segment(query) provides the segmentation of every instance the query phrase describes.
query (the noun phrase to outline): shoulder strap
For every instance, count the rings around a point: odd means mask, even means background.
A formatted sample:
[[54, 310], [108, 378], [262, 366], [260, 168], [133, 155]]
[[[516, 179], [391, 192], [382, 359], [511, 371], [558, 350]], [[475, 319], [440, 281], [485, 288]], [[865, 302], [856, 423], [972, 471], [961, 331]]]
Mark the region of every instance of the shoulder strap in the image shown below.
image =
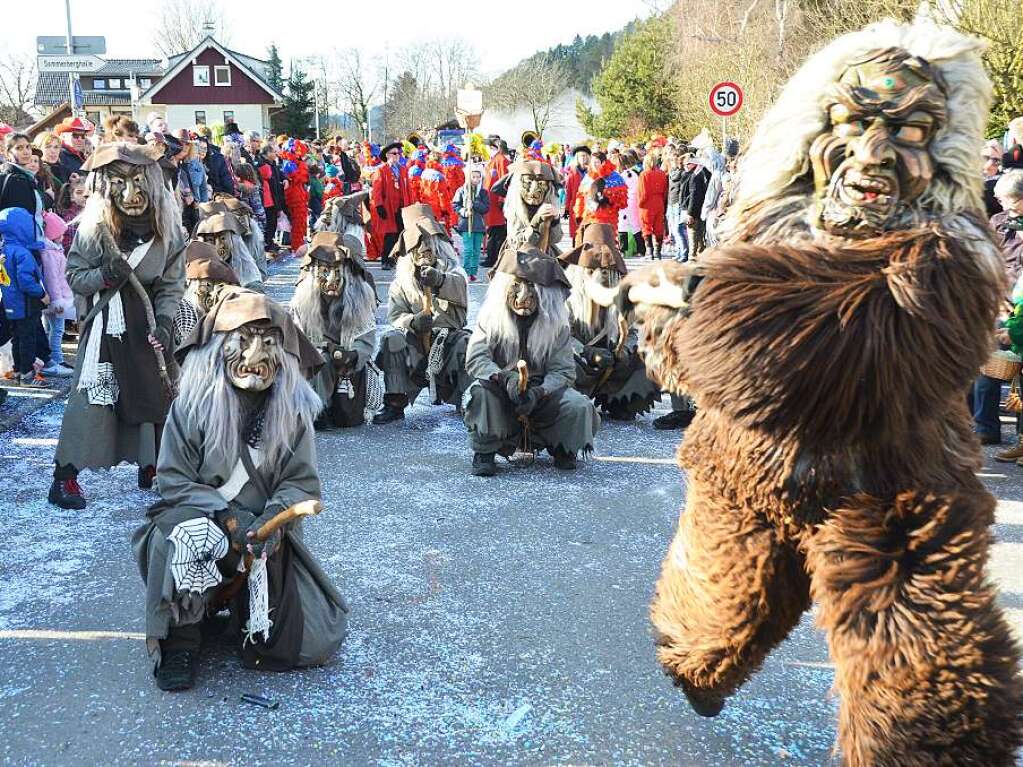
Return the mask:
[[240, 452], [240, 458], [248, 476], [253, 483], [263, 494], [266, 498], [270, 498], [272, 494], [263, 477], [253, 463], [250, 451], [248, 444], [243, 442]]

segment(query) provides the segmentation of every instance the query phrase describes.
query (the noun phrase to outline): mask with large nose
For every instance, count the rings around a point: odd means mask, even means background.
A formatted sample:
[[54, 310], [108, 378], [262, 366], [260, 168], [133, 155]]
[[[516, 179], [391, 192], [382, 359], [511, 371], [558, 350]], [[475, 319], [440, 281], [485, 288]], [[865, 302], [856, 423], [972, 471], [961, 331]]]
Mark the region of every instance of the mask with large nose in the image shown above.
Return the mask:
[[335, 264], [317, 263], [314, 267], [314, 274], [319, 291], [323, 297], [331, 299], [336, 298], [341, 295], [344, 285], [344, 274], [341, 264]]
[[818, 224], [828, 232], [853, 237], [869, 237], [884, 231], [894, 218], [925, 191], [936, 171], [930, 149], [933, 137], [946, 120], [947, 101], [941, 80], [926, 61], [895, 48], [872, 52], [846, 70], [831, 89], [826, 102], [828, 126], [813, 142], [810, 153], [818, 202]]
[[539, 305], [539, 299], [536, 287], [532, 282], [516, 277], [509, 285], [507, 291], [507, 305], [514, 314], [525, 317], [535, 314]]
[[136, 218], [145, 214], [149, 210], [150, 202], [145, 169], [141, 166], [122, 161], [116, 161], [105, 167], [108, 194], [115, 208], [125, 216]]
[[524, 174], [521, 179], [520, 185], [521, 189], [521, 198], [526, 205], [534, 207], [542, 204], [546, 199], [550, 190], [550, 181], [540, 175]]
[[230, 333], [224, 344], [223, 355], [227, 375], [233, 386], [238, 389], [253, 392], [266, 391], [273, 383], [283, 361], [283, 336], [280, 330], [263, 322], [255, 322], [244, 325]]

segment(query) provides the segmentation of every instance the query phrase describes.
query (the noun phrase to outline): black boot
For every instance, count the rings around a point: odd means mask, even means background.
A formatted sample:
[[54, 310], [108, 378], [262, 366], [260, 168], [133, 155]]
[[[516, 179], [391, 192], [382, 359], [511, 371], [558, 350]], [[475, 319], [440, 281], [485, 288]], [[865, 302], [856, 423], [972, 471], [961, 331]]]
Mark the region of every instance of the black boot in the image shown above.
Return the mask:
[[138, 468], [138, 475], [137, 479], [138, 483], [138, 488], [142, 490], [150, 490], [153, 488], [154, 480], [156, 476], [156, 470], [155, 466], [147, 466]]
[[71, 510], [81, 510], [86, 508], [86, 502], [76, 477], [61, 479], [54, 478], [48, 494], [48, 501], [61, 508]]
[[654, 419], [653, 424], [654, 428], [660, 430], [668, 430], [685, 428], [691, 423], [696, 413], [691, 410], [680, 410], [678, 411], [673, 411], [663, 416]]
[[385, 424], [404, 419], [404, 410], [409, 405], [408, 397], [403, 394], [385, 394], [383, 408], [373, 416], [373, 424]]
[[195, 654], [188, 650], [173, 650], [164, 653], [160, 665], [154, 672], [158, 689], [165, 691], [180, 691], [190, 689], [195, 685]]
[[653, 244], [655, 256], [657, 260], [662, 260], [662, 241], [661, 241], [653, 237]]
[[561, 448], [555, 448], [552, 452], [555, 467], [561, 470], [569, 471], [577, 469], [577, 459], [575, 453], [569, 452]]
[[651, 260], [654, 260], [655, 258], [659, 258], [654, 246], [654, 240], [653, 236], [648, 236], [644, 238], [644, 239], [647, 252]]
[[496, 475], [497, 470], [495, 460], [495, 453], [482, 453], [476, 452], [473, 457], [472, 472], [474, 476], [488, 477]]

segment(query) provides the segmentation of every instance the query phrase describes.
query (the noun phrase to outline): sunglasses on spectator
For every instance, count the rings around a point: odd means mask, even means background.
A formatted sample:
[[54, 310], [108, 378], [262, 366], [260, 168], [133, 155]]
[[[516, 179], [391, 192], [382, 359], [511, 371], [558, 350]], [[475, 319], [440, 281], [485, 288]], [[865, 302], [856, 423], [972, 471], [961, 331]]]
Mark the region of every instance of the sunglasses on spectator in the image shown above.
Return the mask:
[[86, 138], [84, 133], [72, 132], [72, 138], [77, 139], [82, 139]]

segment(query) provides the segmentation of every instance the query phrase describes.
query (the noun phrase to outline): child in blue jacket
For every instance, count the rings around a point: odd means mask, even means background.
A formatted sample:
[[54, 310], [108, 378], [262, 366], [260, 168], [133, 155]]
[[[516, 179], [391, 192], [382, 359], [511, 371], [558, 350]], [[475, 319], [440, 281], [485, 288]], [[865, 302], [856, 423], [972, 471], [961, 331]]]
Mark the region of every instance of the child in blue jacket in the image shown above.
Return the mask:
[[3, 304], [6, 318], [11, 327], [15, 382], [28, 386], [45, 385], [45, 380], [39, 374], [35, 359], [39, 356], [44, 364], [49, 360], [49, 345], [41, 320], [42, 309], [48, 303], [38, 254], [44, 247], [44, 243], [36, 237], [33, 215], [23, 208], [11, 207], [0, 210], [0, 235], [3, 239], [5, 265], [12, 284], [3, 288]]

